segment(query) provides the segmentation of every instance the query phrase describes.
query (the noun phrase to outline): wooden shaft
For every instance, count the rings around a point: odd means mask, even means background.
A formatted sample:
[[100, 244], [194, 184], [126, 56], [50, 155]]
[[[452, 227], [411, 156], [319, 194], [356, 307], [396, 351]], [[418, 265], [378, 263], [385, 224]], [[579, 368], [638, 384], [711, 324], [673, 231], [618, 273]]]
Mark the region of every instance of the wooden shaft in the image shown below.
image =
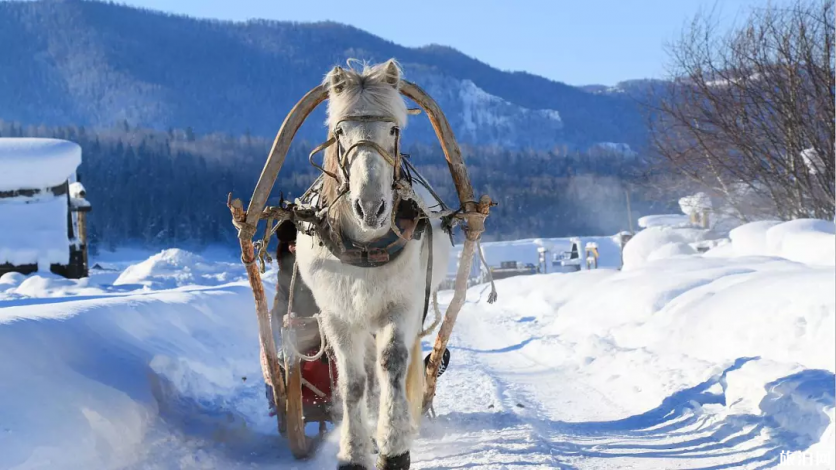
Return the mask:
[[463, 247], [455, 282], [453, 299], [449, 305], [435, 341], [426, 370], [423, 404], [423, 412], [427, 412], [431, 406], [435, 394], [440, 364], [459, 312], [466, 298], [467, 284], [475, 252], [476, 244], [484, 230], [484, 221], [487, 216], [491, 202], [487, 196], [482, 196], [476, 212], [465, 214], [467, 225], [464, 230], [466, 237]]
[[297, 357], [289, 357], [285, 356], [285, 368], [287, 375], [287, 381], [288, 399], [286, 403], [287, 433], [288, 440], [291, 451], [295, 458], [300, 459], [306, 458], [309, 455], [311, 446], [305, 433], [305, 425], [303, 412], [302, 389], [302, 377], [300, 359]]
[[284, 162], [293, 139], [296, 133], [310, 113], [329, 96], [327, 89], [324, 85], [319, 85], [304, 96], [287, 115], [275, 139], [264, 167], [250, 201], [246, 215], [246, 221], [248, 225], [255, 226], [258, 222], [260, 214], [266, 204], [270, 193], [275, 183], [278, 174]]
[[[246, 223], [253, 226], [257, 223], [285, 159], [295, 134], [309, 114], [328, 97], [328, 89], [323, 85], [319, 85], [306, 94], [292, 109], [285, 119], [276, 137], [247, 209]], [[427, 114], [442, 146], [461, 204], [466, 211], [474, 210], [476, 205], [475, 197], [460, 150], [448, 121], [438, 105], [426, 92], [412, 82], [401, 80], [400, 90], [402, 94], [416, 102]]]
[[[283, 413], [285, 405], [286, 390], [277, 355], [277, 351], [268, 309], [266, 297], [258, 268], [252, 239], [239, 237], [242, 257], [255, 301], [259, 336], [259, 341], [263, 375], [268, 384], [272, 387], [275, 407], [278, 413]], [[233, 219], [239, 223], [243, 223], [246, 218], [242, 202], [238, 199], [230, 201], [229, 206]]]
[[423, 401], [423, 412], [427, 412], [434, 398], [440, 365], [444, 350], [445, 350], [459, 311], [464, 303], [466, 295], [467, 283], [476, 245], [474, 241], [466, 240], [464, 244], [455, 282], [455, 289], [453, 298], [446, 311], [445, 316], [436, 338], [425, 373], [425, 382]]
[[463, 161], [460, 149], [448, 121], [438, 105], [423, 89], [408, 81], [402, 80], [400, 88], [402, 94], [416, 102], [426, 113], [441, 144], [451, 173], [458, 196], [463, 208], [467, 211], [475, 209], [475, 195]]

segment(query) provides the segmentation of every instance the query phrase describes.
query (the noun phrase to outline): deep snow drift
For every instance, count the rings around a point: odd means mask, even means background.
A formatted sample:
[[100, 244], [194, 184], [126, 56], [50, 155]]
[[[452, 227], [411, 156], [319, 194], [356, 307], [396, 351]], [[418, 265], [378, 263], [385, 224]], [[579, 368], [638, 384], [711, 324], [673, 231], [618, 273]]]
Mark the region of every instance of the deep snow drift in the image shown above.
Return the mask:
[[[834, 350], [836, 330], [836, 275], [832, 259], [797, 254], [802, 240], [807, 248], [836, 242], [827, 225], [801, 221], [741, 228], [728, 240], [703, 254], [658, 245], [627, 270], [609, 269], [520, 277], [498, 281], [499, 301], [489, 306], [484, 284], [471, 288], [451, 341], [452, 364], [439, 383], [435, 421], [425, 421], [413, 450], [413, 469], [472, 468], [502, 469], [559, 468], [601, 469], [834, 468]], [[5, 275], [0, 280], [0, 468], [23, 469], [205, 469], [220, 468], [335, 469], [336, 440], [333, 434], [312, 460], [295, 462], [268, 415], [259, 365], [253, 301], [239, 264], [216, 261], [180, 250], [168, 250], [131, 266], [109, 260], [87, 280], [70, 281], [47, 276]], [[796, 467], [778, 465], [788, 452], [803, 452], [827, 465]], [[270, 291], [276, 273], [268, 272], [264, 281]], [[448, 302], [452, 293], [443, 292], [440, 301]]]

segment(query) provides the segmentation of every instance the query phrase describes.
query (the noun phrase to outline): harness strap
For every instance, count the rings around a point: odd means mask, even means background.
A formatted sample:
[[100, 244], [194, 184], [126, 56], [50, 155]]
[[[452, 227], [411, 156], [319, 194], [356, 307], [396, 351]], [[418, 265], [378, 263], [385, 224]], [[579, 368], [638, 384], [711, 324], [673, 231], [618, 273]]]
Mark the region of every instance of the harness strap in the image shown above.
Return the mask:
[[336, 137], [332, 136], [328, 140], [314, 148], [309, 155], [309, 163], [317, 169], [338, 181], [338, 177], [333, 173], [328, 171], [323, 167], [314, 161], [314, 155], [324, 150], [332, 145], [336, 142]]
[[371, 140], [360, 140], [351, 145], [341, 156], [340, 167], [345, 168], [348, 163], [348, 158], [352, 151], [362, 146], [369, 146], [376, 150], [386, 162], [393, 166], [395, 173], [394, 178], [396, 182], [400, 177], [400, 156], [396, 149], [396, 156], [394, 157], [379, 144]]
[[427, 267], [425, 279], [425, 287], [424, 310], [422, 320], [422, 326], [427, 317], [432, 286], [433, 250], [433, 239], [432, 224], [428, 222], [427, 225], [427, 240], [428, 252]]

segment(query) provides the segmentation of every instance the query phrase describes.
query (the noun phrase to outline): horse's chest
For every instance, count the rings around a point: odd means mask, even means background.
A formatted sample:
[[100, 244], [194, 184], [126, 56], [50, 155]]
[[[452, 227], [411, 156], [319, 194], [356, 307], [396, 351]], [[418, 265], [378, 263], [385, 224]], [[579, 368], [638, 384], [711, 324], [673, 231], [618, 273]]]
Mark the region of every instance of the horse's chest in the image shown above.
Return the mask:
[[415, 290], [415, 262], [417, 257], [413, 247], [407, 247], [402, 255], [390, 264], [373, 268], [360, 268], [343, 264], [331, 256], [327, 249], [316, 246], [301, 248], [302, 243], [297, 243], [299, 268], [303, 278], [313, 293], [319, 308], [329, 313], [347, 317], [366, 318], [384, 313], [394, 304], [408, 304], [414, 302]]

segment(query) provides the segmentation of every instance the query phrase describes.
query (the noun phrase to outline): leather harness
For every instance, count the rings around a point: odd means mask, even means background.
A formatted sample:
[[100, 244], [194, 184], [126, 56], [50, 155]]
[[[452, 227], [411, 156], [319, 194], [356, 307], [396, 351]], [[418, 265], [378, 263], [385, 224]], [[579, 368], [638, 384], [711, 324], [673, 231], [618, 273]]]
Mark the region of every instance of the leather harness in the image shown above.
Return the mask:
[[[334, 127], [331, 137], [325, 142], [314, 149], [309, 156], [309, 161], [324, 173], [314, 183], [303, 198], [303, 203], [311, 203], [314, 196], [320, 195], [324, 176], [340, 181], [338, 176], [315, 163], [313, 157], [330, 146], [336, 144], [338, 165], [342, 175], [342, 182], [338, 199], [349, 191], [349, 175], [347, 169], [351, 152], [363, 146], [371, 147], [394, 168], [394, 185], [404, 181], [411, 186], [413, 182], [410, 170], [415, 171], [400, 154], [400, 131], [395, 118], [389, 116], [369, 115], [344, 116]], [[391, 228], [384, 236], [367, 243], [360, 243], [353, 240], [333, 226], [327, 215], [314, 229], [305, 232], [317, 235], [332, 254], [342, 262], [354, 266], [367, 268], [382, 266], [396, 259], [410, 240], [419, 240], [427, 225], [428, 217], [413, 200], [398, 200], [397, 207], [394, 208], [393, 221], [396, 228]], [[390, 154], [376, 142], [369, 140], [359, 140], [344, 150], [340, 140], [340, 124], [347, 121], [362, 122], [387, 122], [395, 124], [392, 131], [395, 138], [394, 155]], [[316, 202], [319, 209], [326, 209], [321, 196]]]

